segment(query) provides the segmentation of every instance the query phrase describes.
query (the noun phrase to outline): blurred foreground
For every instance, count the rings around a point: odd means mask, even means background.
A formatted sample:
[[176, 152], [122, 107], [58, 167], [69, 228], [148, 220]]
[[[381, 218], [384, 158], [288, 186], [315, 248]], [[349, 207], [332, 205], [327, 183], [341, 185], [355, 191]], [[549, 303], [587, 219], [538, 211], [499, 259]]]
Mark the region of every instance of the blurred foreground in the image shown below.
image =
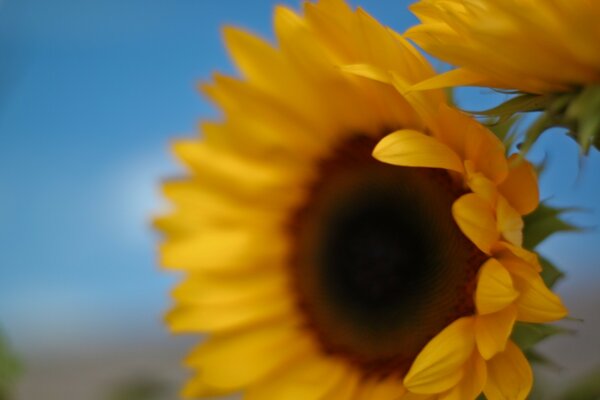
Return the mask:
[[[24, 373], [17, 387], [15, 400], [159, 400], [176, 399], [178, 392], [188, 373], [180, 363], [189, 349], [197, 340], [192, 337], [170, 337], [157, 326], [153, 336], [148, 331], [139, 334], [143, 339], [138, 341], [130, 339], [116, 340], [100, 345], [92, 343], [84, 348], [63, 349], [59, 352], [39, 349], [32, 353], [20, 348], [21, 360], [24, 365]], [[600, 334], [600, 315], [597, 311], [600, 295], [593, 282], [574, 272], [566, 281], [559, 285], [559, 289], [571, 311], [572, 317], [581, 318], [583, 322], [572, 321], [562, 324], [579, 331], [576, 335], [557, 336], [542, 344], [539, 349], [559, 367], [546, 367], [538, 371], [538, 383], [543, 385], [543, 393], [531, 398], [548, 399], [547, 395], [563, 392], [570, 383], [600, 366], [599, 338]], [[573, 400], [588, 400], [577, 398], [573, 396]]]

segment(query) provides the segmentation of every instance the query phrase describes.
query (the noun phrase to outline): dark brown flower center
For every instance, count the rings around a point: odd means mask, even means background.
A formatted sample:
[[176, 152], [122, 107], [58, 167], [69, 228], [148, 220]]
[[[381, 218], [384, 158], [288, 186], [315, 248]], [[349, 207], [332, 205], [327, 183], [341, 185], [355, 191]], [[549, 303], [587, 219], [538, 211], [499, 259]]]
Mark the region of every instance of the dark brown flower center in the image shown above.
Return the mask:
[[451, 215], [451, 204], [464, 192], [459, 184], [454, 183], [446, 171], [437, 169], [396, 167], [372, 159], [371, 152], [377, 141], [360, 135], [345, 143], [319, 165], [319, 178], [311, 188], [307, 200], [294, 216], [290, 225], [294, 249], [292, 263], [300, 308], [306, 317], [308, 328], [315, 333], [325, 352], [340, 355], [350, 359], [362, 368], [366, 375], [381, 376], [404, 373], [425, 344], [452, 321], [474, 312], [473, 295], [476, 274], [485, 257], [460, 231]]

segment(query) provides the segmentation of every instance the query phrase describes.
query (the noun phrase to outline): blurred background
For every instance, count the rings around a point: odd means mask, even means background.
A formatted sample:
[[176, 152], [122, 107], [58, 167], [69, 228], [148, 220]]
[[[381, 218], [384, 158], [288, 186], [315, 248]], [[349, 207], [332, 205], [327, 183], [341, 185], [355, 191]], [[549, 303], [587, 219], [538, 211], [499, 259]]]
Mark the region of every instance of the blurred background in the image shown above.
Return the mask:
[[[199, 118], [213, 117], [218, 114], [195, 90], [196, 83], [209, 79], [213, 71], [233, 72], [220, 38], [220, 27], [231, 22], [270, 38], [272, 6], [284, 2], [298, 9], [299, 1], [250, 0], [0, 0], [0, 328], [22, 369], [13, 398], [20, 400], [89, 400], [173, 398], [186, 374], [179, 361], [196, 339], [170, 337], [162, 325], [161, 318], [169, 303], [168, 292], [178, 276], [159, 270], [155, 249], [158, 237], [150, 228], [151, 217], [166, 208], [158, 192], [161, 180], [182, 172], [168, 151], [173, 139], [193, 135]], [[595, 151], [581, 160], [576, 144], [561, 133], [549, 132], [539, 141], [530, 157], [549, 165], [541, 178], [542, 196], [554, 205], [578, 207], [582, 211], [565, 215], [566, 220], [587, 228], [583, 233], [557, 235], [543, 243], [539, 250], [565, 270], [569, 276], [557, 286], [574, 316], [584, 321], [566, 323], [579, 331], [577, 335], [553, 338], [541, 347], [562, 369], [545, 372], [553, 386], [600, 365], [600, 290], [600, 233], [600, 155]], [[416, 21], [406, 10], [409, 0], [353, 0], [383, 22], [401, 32]], [[460, 90], [458, 102], [468, 109], [480, 109], [499, 103], [505, 96], [482, 89]]]

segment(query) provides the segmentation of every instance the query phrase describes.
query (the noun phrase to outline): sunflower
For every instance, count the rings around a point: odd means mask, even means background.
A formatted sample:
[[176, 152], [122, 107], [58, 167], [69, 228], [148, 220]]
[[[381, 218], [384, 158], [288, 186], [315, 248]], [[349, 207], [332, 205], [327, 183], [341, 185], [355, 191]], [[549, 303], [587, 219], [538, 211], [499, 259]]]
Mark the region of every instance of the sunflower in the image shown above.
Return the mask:
[[522, 247], [523, 216], [538, 206], [537, 182], [533, 168], [521, 158], [506, 158], [503, 144], [490, 132], [468, 116], [448, 106], [442, 91], [406, 92], [407, 88], [434, 75], [432, 68], [401, 36], [386, 28], [360, 9], [354, 11], [341, 0], [325, 0], [304, 4], [303, 16], [281, 6], [275, 9], [276, 46], [236, 28], [225, 28], [226, 44], [242, 78], [218, 75], [201, 89], [224, 113], [221, 121], [202, 123], [200, 138], [175, 142], [174, 151], [189, 169], [189, 177], [164, 183], [164, 192], [174, 205], [173, 211], [155, 222], [167, 237], [160, 250], [163, 266], [183, 271], [186, 276], [173, 293], [176, 304], [165, 319], [174, 332], [209, 334], [206, 340], [189, 354], [186, 364], [198, 372], [182, 391], [190, 399], [243, 391], [246, 399], [372, 399], [474, 399], [483, 391], [489, 399], [525, 399], [533, 382], [530, 367], [521, 350], [509, 339], [515, 321], [538, 323], [560, 319], [567, 313], [560, 300], [543, 284], [536, 255]]
[[539, 124], [536, 135], [550, 126], [567, 126], [586, 151], [592, 143], [600, 149], [600, 122], [597, 111], [600, 106], [600, 54], [597, 47], [600, 42], [600, 2], [587, 0], [421, 0], [410, 7], [422, 23], [406, 31], [406, 35], [431, 54], [459, 67], [415, 86], [421, 89], [465, 85], [486, 86], [519, 91], [526, 94], [504, 109], [524, 111], [547, 111], [545, 117]]
[[600, 28], [597, 22], [600, 18], [600, 3], [589, 0], [553, 0], [547, 1], [525, 0], [421, 0], [410, 7], [423, 23], [407, 31], [407, 35], [427, 51], [442, 59], [461, 67], [444, 77], [450, 84], [480, 84], [515, 89], [532, 93], [548, 93], [570, 91], [581, 86], [600, 83], [600, 56], [597, 50], [600, 39]]

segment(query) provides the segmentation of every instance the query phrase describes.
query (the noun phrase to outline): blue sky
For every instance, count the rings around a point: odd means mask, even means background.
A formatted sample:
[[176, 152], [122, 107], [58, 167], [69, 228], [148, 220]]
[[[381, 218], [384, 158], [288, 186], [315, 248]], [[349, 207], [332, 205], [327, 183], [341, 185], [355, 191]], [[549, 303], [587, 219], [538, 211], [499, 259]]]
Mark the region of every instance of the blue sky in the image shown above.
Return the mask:
[[[149, 332], [160, 332], [160, 314], [167, 306], [167, 291], [177, 277], [161, 272], [156, 265], [155, 236], [149, 227], [150, 217], [164, 206], [158, 194], [159, 181], [180, 171], [168, 153], [168, 143], [175, 138], [192, 135], [200, 118], [214, 116], [216, 111], [198, 95], [194, 85], [217, 71], [233, 72], [220, 39], [220, 27], [231, 22], [271, 37], [271, 9], [276, 2], [298, 6], [299, 1], [244, 0], [5, 0], [0, 3], [0, 209], [0, 323], [20, 348], [60, 344], [69, 345], [80, 340], [136, 334], [141, 328]], [[579, 170], [578, 148], [560, 133], [549, 134], [537, 145], [533, 158], [549, 157], [551, 164], [542, 181], [542, 194], [556, 204], [586, 207], [589, 213], [569, 218], [587, 226], [600, 224], [600, 157], [594, 152]], [[597, 279], [600, 237], [596, 231], [582, 235], [558, 236], [544, 244], [543, 251], [578, 275], [592, 272]], [[406, 10], [406, 0], [353, 1], [401, 32], [415, 21]], [[482, 89], [469, 89], [460, 96], [467, 109], [498, 101], [498, 97]]]

